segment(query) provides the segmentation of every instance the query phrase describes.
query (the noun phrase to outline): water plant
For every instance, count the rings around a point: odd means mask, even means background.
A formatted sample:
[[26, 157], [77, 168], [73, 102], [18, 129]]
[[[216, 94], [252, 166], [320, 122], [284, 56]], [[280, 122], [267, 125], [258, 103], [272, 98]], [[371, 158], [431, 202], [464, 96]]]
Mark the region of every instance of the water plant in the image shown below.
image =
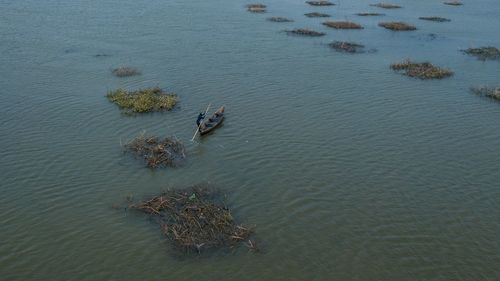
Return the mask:
[[325, 21], [327, 22], [323, 22], [322, 24], [328, 27], [336, 29], [362, 29], [364, 28], [360, 25], [356, 23], [348, 21]]
[[378, 25], [387, 29], [395, 31], [412, 31], [418, 29], [414, 26], [403, 22], [380, 22]]
[[314, 17], [330, 17], [330, 15], [328, 14], [316, 12], [310, 12], [312, 13], [308, 13], [304, 14], [305, 16], [313, 18]]
[[151, 88], [142, 89], [134, 91], [127, 91], [123, 89], [119, 89], [112, 91], [107, 94], [107, 98], [112, 102], [117, 104], [121, 108], [128, 112], [141, 113], [155, 111], [161, 111], [173, 109], [177, 103], [177, 95], [164, 92], [160, 87], [153, 87]]
[[298, 29], [288, 30], [284, 31], [288, 34], [293, 35], [307, 36], [314, 37], [324, 36], [325, 34], [325, 33], [312, 30], [311, 29], [300, 28]]
[[267, 6], [263, 4], [257, 3], [255, 4], [249, 4], [246, 6], [248, 11], [254, 13], [262, 13], [266, 12], [266, 8]]
[[230, 210], [221, 199], [222, 197], [218, 190], [203, 185], [199, 185], [184, 189], [175, 189], [169, 190], [151, 198], [136, 203], [129, 206], [129, 208], [143, 212], [152, 216], [156, 222], [160, 225], [162, 233], [171, 241], [174, 248], [185, 253], [199, 253], [210, 249], [233, 248], [237, 246], [241, 243], [245, 243], [249, 249], [257, 250], [256, 243], [249, 238], [254, 231], [252, 227], [243, 225], [236, 222]]
[[267, 19], [268, 21], [275, 22], [292, 22], [294, 21], [285, 17], [271, 17]]
[[367, 12], [363, 12], [361, 13], [357, 13], [354, 15], [363, 16], [383, 16], [386, 14], [381, 13]]
[[145, 136], [143, 133], [124, 145], [125, 150], [132, 153], [137, 157], [143, 158], [147, 167], [151, 168], [170, 167], [176, 167], [185, 157], [185, 147], [180, 141], [175, 138], [161, 138], [154, 136]]
[[112, 70], [112, 72], [115, 76], [120, 77], [125, 77], [139, 75], [142, 73], [137, 69], [132, 67], [122, 66], [124, 67], [119, 67]]
[[340, 52], [355, 53], [362, 53], [365, 46], [364, 45], [352, 42], [342, 41], [335, 41], [329, 44], [329, 46], [335, 50]]
[[470, 89], [472, 93], [473, 93], [479, 96], [490, 98], [495, 100], [500, 101], [500, 87], [496, 88], [486, 87], [474, 87]]
[[428, 17], [419, 17], [419, 19], [424, 20], [439, 22], [448, 22], [452, 20], [446, 18], [435, 16], [430, 16]]
[[458, 1], [446, 1], [448, 2], [444, 2], [444, 4], [454, 6], [459, 6], [463, 5], [463, 3]]
[[332, 6], [336, 4], [333, 3], [329, 1], [321, 0], [319, 1], [306, 1], [306, 3], [312, 6]]
[[500, 50], [495, 47], [489, 46], [485, 47], [473, 48], [469, 48], [465, 50], [462, 51], [465, 53], [474, 56], [481, 60], [491, 60], [500, 59]]
[[370, 6], [371, 6], [387, 9], [395, 9], [402, 8], [401, 6], [393, 4], [385, 3], [378, 3], [374, 4], [370, 4]]
[[400, 63], [391, 64], [391, 68], [396, 71], [401, 72], [408, 76], [417, 78], [425, 80], [430, 79], [440, 79], [448, 77], [453, 75], [453, 72], [447, 69], [441, 68], [434, 65], [428, 62], [417, 63], [407, 60]]

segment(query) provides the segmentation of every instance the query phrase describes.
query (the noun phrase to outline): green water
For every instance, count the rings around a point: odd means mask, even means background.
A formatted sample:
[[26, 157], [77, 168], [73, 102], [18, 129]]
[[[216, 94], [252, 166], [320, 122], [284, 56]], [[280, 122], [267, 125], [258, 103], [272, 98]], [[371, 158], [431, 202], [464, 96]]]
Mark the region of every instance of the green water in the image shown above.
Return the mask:
[[[405, 7], [398, 10], [382, 10], [369, 6], [370, 1], [337, 1], [337, 7], [313, 8], [300, 1], [278, 0], [267, 2], [268, 14], [250, 14], [243, 7], [250, 2], [221, 0], [209, 1], [110, 1], [1, 0], [0, 5], [0, 175], [0, 280], [425, 280], [500, 280], [500, 150], [500, 104], [469, 94], [468, 87], [481, 85], [500, 86], [500, 61], [479, 61], [460, 52], [463, 48], [492, 45], [500, 48], [500, 2], [493, 0], [464, 1], [464, 7], [447, 6], [438, 1], [392, 1]], [[263, 252], [255, 254], [242, 247], [237, 252], [179, 258], [169, 251], [168, 242], [144, 215], [110, 208], [131, 193], [136, 199], [155, 194], [168, 187], [183, 187], [202, 182], [216, 185], [225, 192], [236, 217], [257, 227], [256, 238]], [[164, 136], [175, 135], [187, 144], [188, 161], [180, 168], [151, 171], [122, 151], [120, 144], [143, 131]], [[107, 91], [120, 87], [134, 89], [157, 85], [179, 94], [180, 106], [172, 112], [127, 117], [104, 98]], [[429, 61], [456, 71], [453, 77], [437, 81], [418, 81], [391, 72], [389, 65], [407, 58]], [[226, 105], [226, 124], [209, 137], [190, 143], [196, 116], [210, 101], [215, 106]], [[334, 20], [353, 20], [366, 27], [362, 30], [331, 30], [319, 24], [323, 19], [309, 19], [302, 14], [313, 11], [328, 12]], [[334, 52], [325, 45], [334, 40], [357, 41], [378, 52], [351, 55]], [[381, 20], [405, 20], [420, 28], [415, 32], [394, 33], [376, 26]], [[320, 39], [287, 36], [282, 30], [297, 27], [313, 28], [328, 34]], [[122, 65], [136, 66], [144, 74], [128, 78], [113, 78], [110, 69]], [[447, 24], [417, 20], [419, 16], [442, 16], [452, 19]], [[275, 24], [264, 19], [269, 16], [287, 16], [296, 22]], [[384, 17], [357, 17], [352, 14], [367, 11], [384, 12]]]

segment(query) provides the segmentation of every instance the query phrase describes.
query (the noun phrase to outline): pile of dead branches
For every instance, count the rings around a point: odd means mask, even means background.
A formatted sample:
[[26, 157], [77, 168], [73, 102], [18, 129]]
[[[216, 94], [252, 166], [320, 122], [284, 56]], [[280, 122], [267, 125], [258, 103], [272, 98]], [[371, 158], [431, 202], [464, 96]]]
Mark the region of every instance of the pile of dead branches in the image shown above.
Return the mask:
[[181, 160], [185, 159], [185, 147], [180, 141], [175, 138], [166, 138], [162, 139], [155, 136], [148, 136], [140, 135], [124, 145], [126, 150], [132, 152], [135, 156], [143, 158], [145, 160], [147, 167], [153, 168], [166, 167], [174, 167], [178, 165]]

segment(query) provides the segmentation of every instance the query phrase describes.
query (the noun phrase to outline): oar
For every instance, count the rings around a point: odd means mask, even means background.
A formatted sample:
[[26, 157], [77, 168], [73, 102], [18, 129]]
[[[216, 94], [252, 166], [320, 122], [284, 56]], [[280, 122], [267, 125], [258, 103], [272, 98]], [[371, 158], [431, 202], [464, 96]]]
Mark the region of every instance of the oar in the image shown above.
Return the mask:
[[[202, 123], [201, 121], [197, 128], [194, 135], [191, 140], [191, 141], [195, 141], [194, 140], [198, 133], [201, 125]], [[211, 103], [208, 104], [210, 105], [208, 105], [204, 115], [206, 118], [206, 115], [211, 105]]]

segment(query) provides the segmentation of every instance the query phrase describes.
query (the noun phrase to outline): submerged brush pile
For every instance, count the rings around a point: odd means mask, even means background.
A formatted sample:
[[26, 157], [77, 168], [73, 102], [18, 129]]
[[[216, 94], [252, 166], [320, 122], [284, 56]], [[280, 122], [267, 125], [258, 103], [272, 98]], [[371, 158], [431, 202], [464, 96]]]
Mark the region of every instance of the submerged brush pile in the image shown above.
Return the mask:
[[318, 17], [330, 17], [330, 15], [328, 14], [316, 12], [313, 12], [304, 14], [306, 16], [311, 18]]
[[481, 60], [485, 60], [489, 59], [492, 60], [496, 59], [500, 59], [500, 50], [495, 47], [494, 47], [488, 46], [490, 47], [470, 48], [464, 50], [465, 53], [471, 55], [475, 56], [479, 59]]
[[323, 22], [322, 24], [328, 27], [336, 29], [362, 29], [364, 28], [360, 25], [356, 23], [348, 21], [325, 21], [327, 22]]
[[271, 17], [267, 19], [268, 21], [275, 22], [292, 22], [294, 21], [285, 17]]
[[356, 15], [361, 16], [382, 16], [386, 14], [381, 13], [365, 12], [362, 13], [356, 13]]
[[312, 30], [308, 29], [294, 29], [292, 30], [286, 30], [287, 34], [293, 35], [306, 36], [315, 37], [324, 36], [325, 34], [325, 33]]
[[500, 88], [481, 87], [478, 87], [474, 88], [470, 88], [471, 92], [479, 96], [485, 97], [500, 101]]
[[375, 4], [370, 4], [370, 6], [371, 6], [387, 9], [393, 9], [402, 8], [401, 6], [392, 4], [384, 3], [379, 3]]
[[107, 98], [112, 102], [117, 104], [121, 108], [131, 112], [140, 113], [156, 111], [171, 110], [177, 103], [177, 96], [172, 93], [167, 93], [158, 87], [154, 87], [150, 88], [142, 89], [134, 91], [127, 91], [123, 89], [118, 89], [107, 94]]
[[444, 2], [444, 4], [449, 5], [456, 6], [460, 6], [464, 4], [458, 1], [447, 1], [449, 2]]
[[173, 244], [175, 248], [184, 252], [200, 252], [207, 249], [228, 248], [234, 248], [240, 243], [248, 242], [247, 247], [253, 250], [257, 250], [253, 241], [249, 239], [250, 235], [254, 232], [252, 228], [242, 225], [236, 223], [230, 211], [220, 199], [220, 193], [205, 186], [196, 186], [182, 190], [170, 190], [150, 199], [131, 205], [130, 208], [136, 209], [145, 213], [152, 215], [160, 225], [163, 233]]
[[306, 1], [306, 3], [312, 6], [331, 6], [335, 5], [334, 3], [327, 1], [322, 0], [320, 1]]
[[351, 42], [341, 41], [335, 41], [331, 43], [330, 42], [329, 46], [337, 51], [341, 52], [354, 53], [359, 53], [363, 52], [364, 46], [364, 45], [359, 44]]
[[436, 16], [432, 16], [430, 17], [419, 17], [419, 19], [424, 20], [439, 22], [448, 22], [452, 20], [445, 18]]
[[390, 66], [393, 70], [398, 71], [403, 71], [404, 74], [408, 76], [417, 78], [425, 80], [428, 79], [440, 79], [448, 77], [453, 75], [452, 71], [435, 66], [428, 62], [418, 63], [413, 62], [406, 60], [405, 62], [393, 64]]
[[248, 11], [250, 12], [257, 13], [262, 13], [266, 12], [266, 5], [262, 4], [250, 4], [246, 6]]
[[153, 168], [166, 167], [176, 167], [181, 160], [185, 159], [185, 147], [179, 140], [172, 138], [168, 138], [160, 139], [160, 137], [139, 135], [140, 136], [125, 144], [124, 146], [126, 150], [132, 152], [136, 157], [140, 157], [145, 160], [147, 167]]
[[131, 67], [119, 67], [112, 70], [113, 75], [117, 76], [118, 77], [125, 77], [139, 75], [141, 74], [141, 72], [135, 68]]
[[387, 29], [395, 31], [412, 31], [418, 29], [414, 26], [403, 22], [380, 22], [378, 25]]

